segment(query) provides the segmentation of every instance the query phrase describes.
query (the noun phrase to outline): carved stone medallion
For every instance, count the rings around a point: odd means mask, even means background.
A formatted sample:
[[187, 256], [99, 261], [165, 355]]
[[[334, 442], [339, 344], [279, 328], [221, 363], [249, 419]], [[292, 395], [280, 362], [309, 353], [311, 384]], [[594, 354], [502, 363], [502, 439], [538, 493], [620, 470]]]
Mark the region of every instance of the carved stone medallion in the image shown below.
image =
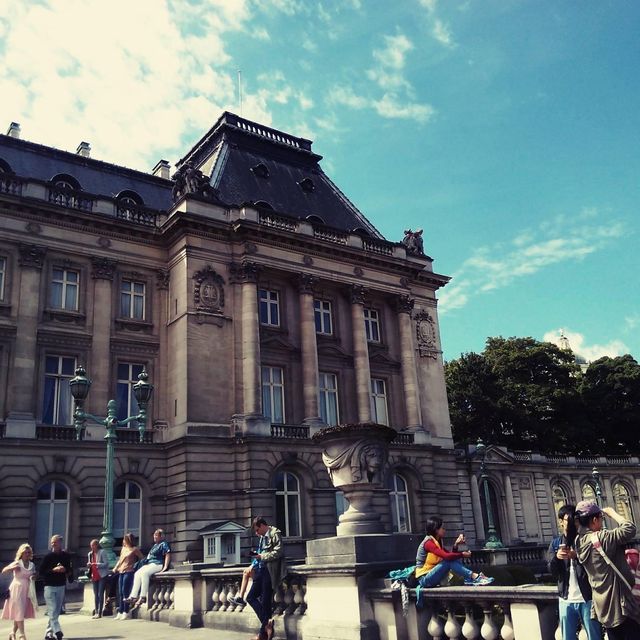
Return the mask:
[[198, 311], [206, 311], [216, 313], [222, 312], [224, 305], [224, 280], [209, 264], [205, 268], [195, 273], [193, 277], [194, 283], [194, 302]]
[[435, 325], [433, 317], [427, 312], [423, 310], [415, 314], [414, 319], [416, 323], [416, 334], [419, 356], [426, 357], [437, 358], [438, 354]]

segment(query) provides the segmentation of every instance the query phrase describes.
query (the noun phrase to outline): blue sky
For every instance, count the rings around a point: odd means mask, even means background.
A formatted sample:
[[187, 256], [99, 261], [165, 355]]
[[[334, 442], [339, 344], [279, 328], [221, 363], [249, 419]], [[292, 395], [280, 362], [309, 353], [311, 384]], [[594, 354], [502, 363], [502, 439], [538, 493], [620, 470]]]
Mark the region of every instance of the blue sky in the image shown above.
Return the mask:
[[340, 1], [284, 0], [121, 1], [68, 0], [31, 2], [3, 0], [0, 30], [0, 123], [21, 122], [23, 138], [73, 151], [82, 139], [91, 143], [93, 157], [149, 171], [161, 157], [174, 163], [225, 109], [238, 112], [238, 71], [242, 70], [243, 116], [313, 140], [325, 171], [389, 240], [401, 240], [404, 228], [424, 228], [425, 251], [434, 258], [434, 269], [454, 278], [440, 294], [441, 335], [446, 359], [483, 348], [487, 336], [526, 336], [554, 340], [562, 327], [575, 350], [588, 358], [628, 353], [640, 358], [639, 216], [640, 172], [639, 3], [623, 1], [465, 0]]

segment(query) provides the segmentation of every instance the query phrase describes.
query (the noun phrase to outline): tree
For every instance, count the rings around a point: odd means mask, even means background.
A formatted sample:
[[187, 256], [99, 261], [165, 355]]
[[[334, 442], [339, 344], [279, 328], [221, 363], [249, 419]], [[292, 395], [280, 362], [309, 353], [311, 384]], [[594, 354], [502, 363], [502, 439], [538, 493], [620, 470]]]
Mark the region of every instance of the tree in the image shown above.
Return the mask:
[[[517, 449], [533, 449], [543, 452], [566, 452], [576, 449], [576, 427], [583, 425], [580, 398], [576, 383], [579, 370], [571, 354], [550, 343], [540, 342], [532, 338], [507, 338], [488, 338], [483, 354], [464, 354], [458, 359], [446, 364], [445, 370], [454, 438], [457, 442], [474, 442], [480, 437], [493, 444], [500, 444]], [[579, 445], [587, 451], [590, 447], [590, 443]]]
[[637, 452], [640, 448], [640, 364], [630, 355], [615, 357], [603, 357], [591, 363], [580, 382], [579, 389], [585, 410], [593, 429], [598, 444], [607, 452]]

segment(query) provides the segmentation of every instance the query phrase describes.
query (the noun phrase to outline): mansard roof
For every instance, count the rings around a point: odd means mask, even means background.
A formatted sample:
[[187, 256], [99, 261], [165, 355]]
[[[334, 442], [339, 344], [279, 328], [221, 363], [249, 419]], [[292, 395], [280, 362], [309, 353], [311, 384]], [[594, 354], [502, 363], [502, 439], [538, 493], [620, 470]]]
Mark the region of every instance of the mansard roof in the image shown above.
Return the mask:
[[383, 238], [379, 232], [324, 173], [319, 164], [322, 157], [312, 151], [310, 141], [244, 119], [226, 111], [214, 125], [179, 162], [177, 166], [190, 162], [208, 176], [221, 201], [232, 205], [255, 204], [301, 219], [309, 219], [345, 231], [359, 230], [377, 238]]

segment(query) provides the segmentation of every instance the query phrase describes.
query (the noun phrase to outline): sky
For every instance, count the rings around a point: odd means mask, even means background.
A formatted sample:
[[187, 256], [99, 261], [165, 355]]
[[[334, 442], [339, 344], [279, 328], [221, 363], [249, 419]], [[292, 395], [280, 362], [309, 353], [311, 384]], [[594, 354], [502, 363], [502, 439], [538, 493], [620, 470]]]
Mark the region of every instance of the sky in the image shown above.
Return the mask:
[[640, 215], [640, 73], [640, 3], [623, 0], [338, 0], [109, 0], [0, 0], [0, 129], [19, 121], [24, 139], [73, 151], [82, 140], [91, 143], [92, 157], [149, 172], [161, 157], [175, 163], [225, 110], [311, 140], [326, 173], [388, 240], [401, 241], [404, 229], [423, 229], [425, 252], [434, 259], [434, 270], [453, 279], [438, 293], [441, 334], [445, 360], [483, 349], [488, 336], [527, 336], [556, 342], [563, 330], [575, 351], [589, 360], [630, 353], [640, 361]]

